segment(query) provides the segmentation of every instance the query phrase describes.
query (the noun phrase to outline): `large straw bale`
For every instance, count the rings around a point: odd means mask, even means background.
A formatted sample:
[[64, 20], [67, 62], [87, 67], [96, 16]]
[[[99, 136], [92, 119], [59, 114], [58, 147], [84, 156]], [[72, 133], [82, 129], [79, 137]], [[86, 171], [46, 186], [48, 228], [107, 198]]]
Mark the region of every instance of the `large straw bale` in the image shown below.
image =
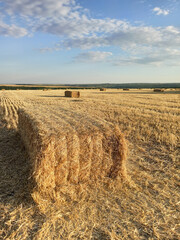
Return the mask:
[[[48, 128], [48, 123], [42, 121], [40, 115], [38, 117], [38, 111], [33, 113], [23, 109], [18, 110], [19, 123], [18, 128], [23, 141], [30, 157], [32, 173], [31, 173], [34, 185], [32, 190], [39, 193], [44, 198], [48, 198], [55, 199], [58, 192], [63, 192], [66, 188], [66, 193], [81, 184], [86, 184], [101, 181], [106, 178], [111, 178], [115, 179], [126, 174], [126, 161], [127, 149], [126, 142], [123, 135], [118, 128], [103, 122], [89, 118], [87, 120], [84, 115], [73, 118], [68, 118], [64, 120], [65, 116], [59, 119], [59, 127], [55, 127], [55, 129]], [[71, 119], [74, 124], [68, 124], [64, 121], [70, 121]]]
[[156, 88], [158, 89], [154, 89], [154, 92], [164, 92], [164, 89], [162, 89]]
[[100, 88], [100, 91], [106, 91], [106, 88]]
[[52, 89], [46, 88], [44, 88], [43, 91], [48, 91]]
[[79, 98], [80, 96], [80, 92], [78, 91], [65, 91], [65, 97]]

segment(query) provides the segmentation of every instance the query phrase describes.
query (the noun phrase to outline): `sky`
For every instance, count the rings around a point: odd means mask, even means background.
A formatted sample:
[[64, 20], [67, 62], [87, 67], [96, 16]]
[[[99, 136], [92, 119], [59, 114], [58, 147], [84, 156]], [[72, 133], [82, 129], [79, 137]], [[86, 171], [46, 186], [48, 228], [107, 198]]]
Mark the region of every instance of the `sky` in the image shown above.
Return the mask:
[[77, 84], [100, 83], [166, 83], [180, 82], [180, 0], [0, 0], [0, 84], [39, 84]]

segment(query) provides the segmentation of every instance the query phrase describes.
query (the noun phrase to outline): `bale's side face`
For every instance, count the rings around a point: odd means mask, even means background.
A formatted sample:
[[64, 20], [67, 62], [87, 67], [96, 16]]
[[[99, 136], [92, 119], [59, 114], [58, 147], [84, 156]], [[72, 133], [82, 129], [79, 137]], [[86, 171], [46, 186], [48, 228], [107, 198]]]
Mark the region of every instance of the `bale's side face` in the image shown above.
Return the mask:
[[126, 172], [125, 161], [126, 163], [127, 149], [126, 142], [122, 133], [117, 129], [111, 130], [108, 128], [98, 129], [97, 126], [88, 130], [88, 128], [81, 131], [81, 129], [75, 131], [63, 130], [60, 135], [57, 128], [57, 135], [51, 135], [42, 128], [42, 125], [23, 110], [19, 110], [18, 114], [19, 118], [19, 131], [30, 156], [32, 169], [32, 177], [35, 183], [34, 189], [40, 193], [44, 198], [48, 198], [55, 199], [56, 193], [65, 191], [63, 189], [75, 189], [78, 184], [88, 184], [98, 180], [102, 182], [104, 178], [111, 178], [115, 179], [119, 176], [125, 176]]
[[78, 91], [65, 91], [65, 97], [79, 98], [80, 96], [80, 92]]
[[154, 89], [154, 92], [164, 92], [164, 89]]

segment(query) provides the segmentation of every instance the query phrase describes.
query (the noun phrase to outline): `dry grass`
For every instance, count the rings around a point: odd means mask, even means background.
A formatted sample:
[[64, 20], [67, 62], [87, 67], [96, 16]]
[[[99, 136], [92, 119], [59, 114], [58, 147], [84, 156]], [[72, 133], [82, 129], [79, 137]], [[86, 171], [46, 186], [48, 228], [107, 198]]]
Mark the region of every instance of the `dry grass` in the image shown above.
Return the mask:
[[[122, 90], [110, 90], [101, 93], [97, 90], [82, 90], [82, 99], [63, 98], [64, 91], [56, 90], [48, 92], [38, 91], [25, 91], [6, 91], [0, 93], [1, 116], [0, 129], [0, 167], [1, 171], [0, 180], [0, 239], [7, 239], [92, 239], [170, 239], [179, 239], [179, 206], [180, 198], [179, 194], [180, 118], [180, 96], [178, 91], [168, 90], [163, 94], [153, 93], [152, 90], [143, 90], [126, 92]], [[31, 197], [28, 187], [29, 177], [31, 171], [30, 160], [17, 133], [17, 109], [22, 107], [29, 110], [34, 109], [39, 112], [41, 122], [45, 124], [44, 129], [48, 126], [48, 131], [62, 125], [58, 120], [62, 118], [70, 126], [78, 124], [73, 120], [84, 113], [89, 119], [100, 119], [105, 123], [116, 125], [124, 132], [128, 140], [129, 154], [127, 168], [128, 181], [122, 182], [117, 181], [113, 185], [113, 180], [109, 179], [109, 184], [98, 184], [87, 188], [85, 193], [79, 201], [69, 199], [63, 200], [58, 206], [45, 200], [39, 209]]]

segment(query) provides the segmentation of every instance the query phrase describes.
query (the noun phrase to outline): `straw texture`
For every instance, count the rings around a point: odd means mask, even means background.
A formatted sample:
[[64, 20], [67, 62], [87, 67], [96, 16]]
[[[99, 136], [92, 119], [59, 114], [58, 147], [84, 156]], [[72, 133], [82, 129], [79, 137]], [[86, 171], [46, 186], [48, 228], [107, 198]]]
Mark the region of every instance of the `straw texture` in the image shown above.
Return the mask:
[[126, 164], [127, 149], [126, 142], [123, 135], [117, 127], [115, 128], [109, 125], [93, 119], [90, 124], [90, 119], [86, 119], [81, 116], [81, 122], [77, 119], [73, 118], [74, 124], [72, 127], [59, 119], [60, 125], [53, 130], [48, 128], [48, 123], [42, 122], [38, 114], [33, 114], [21, 108], [18, 112], [18, 126], [19, 132], [30, 157], [32, 172], [31, 174], [34, 186], [32, 188], [46, 198], [56, 199], [56, 192], [62, 192], [69, 187], [70, 191], [78, 185], [91, 183], [97, 181], [103, 181], [104, 178], [111, 178], [115, 179], [119, 176], [126, 176]]

